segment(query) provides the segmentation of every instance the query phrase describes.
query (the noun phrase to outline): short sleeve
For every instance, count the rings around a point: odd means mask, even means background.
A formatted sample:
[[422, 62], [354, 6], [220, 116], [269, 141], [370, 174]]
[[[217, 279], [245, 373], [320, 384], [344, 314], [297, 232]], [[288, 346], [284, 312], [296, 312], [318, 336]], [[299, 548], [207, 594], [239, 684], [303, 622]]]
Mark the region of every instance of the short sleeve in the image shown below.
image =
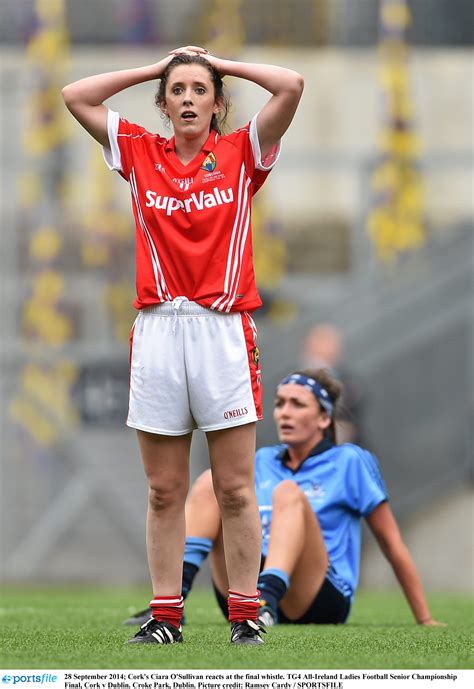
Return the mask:
[[105, 163], [110, 170], [122, 172], [121, 156], [117, 138], [119, 126], [119, 113], [109, 109], [107, 115], [107, 127], [109, 143], [109, 147], [103, 147], [102, 150]]
[[260, 145], [258, 135], [256, 122], [258, 115], [257, 113], [249, 123], [225, 138], [236, 147], [239, 151], [244, 163], [246, 172], [252, 181], [252, 194], [255, 194], [263, 184], [276, 163], [279, 156], [280, 148], [280, 142], [278, 142], [269, 154], [262, 160]]
[[273, 168], [279, 158], [281, 147], [281, 141], [278, 141], [267, 155], [262, 160], [257, 128], [257, 122], [258, 112], [252, 119], [250, 123], [249, 135], [256, 169], [261, 171], [268, 172]]
[[347, 500], [351, 508], [365, 518], [382, 502], [388, 500], [389, 497], [376, 457], [367, 451], [351, 445], [353, 451], [348, 459], [345, 486]]
[[114, 171], [118, 171], [124, 178], [128, 180], [133, 166], [145, 153], [145, 148], [151, 136], [154, 139], [158, 138], [139, 125], [129, 122], [125, 119], [120, 117], [119, 113], [109, 109], [107, 116], [107, 127], [109, 142], [109, 147], [103, 147], [103, 156], [106, 164], [109, 169]]

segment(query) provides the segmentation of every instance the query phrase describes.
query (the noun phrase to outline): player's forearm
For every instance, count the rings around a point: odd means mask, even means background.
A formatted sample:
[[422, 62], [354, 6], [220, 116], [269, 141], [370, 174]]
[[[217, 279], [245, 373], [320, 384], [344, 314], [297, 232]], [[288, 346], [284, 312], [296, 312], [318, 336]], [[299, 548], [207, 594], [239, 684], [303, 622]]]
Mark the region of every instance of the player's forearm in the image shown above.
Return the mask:
[[222, 75], [232, 76], [245, 79], [253, 82], [265, 89], [274, 95], [291, 92], [299, 98], [303, 90], [304, 82], [302, 75], [292, 70], [282, 67], [263, 64], [247, 63], [221, 59], [215, 59], [215, 66]]
[[100, 74], [91, 76], [72, 83], [64, 87], [62, 91], [63, 96], [66, 103], [70, 104], [78, 102], [93, 106], [99, 105], [115, 94], [132, 86], [151, 80], [160, 78], [170, 58], [166, 58], [163, 60], [154, 64], [142, 67]]
[[425, 624], [431, 621], [431, 617], [428, 605], [426, 600], [422, 583], [415, 564], [406, 546], [402, 543], [392, 552], [386, 553], [395, 574], [401, 586], [416, 620], [420, 624]]

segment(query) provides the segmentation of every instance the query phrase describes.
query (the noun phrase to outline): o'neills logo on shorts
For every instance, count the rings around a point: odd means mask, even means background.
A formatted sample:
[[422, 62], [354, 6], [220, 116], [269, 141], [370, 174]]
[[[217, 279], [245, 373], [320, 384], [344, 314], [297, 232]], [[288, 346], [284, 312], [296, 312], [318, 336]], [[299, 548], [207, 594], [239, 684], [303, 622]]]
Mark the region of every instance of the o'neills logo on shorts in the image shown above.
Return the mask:
[[237, 418], [245, 415], [248, 414], [248, 410], [246, 406], [241, 408], [233, 409], [234, 410], [229, 410], [224, 412], [224, 417], [227, 421], [227, 419]]
[[200, 211], [206, 208], [211, 208], [219, 205], [232, 203], [234, 199], [232, 187], [225, 190], [220, 190], [215, 186], [210, 194], [202, 191], [198, 194], [194, 192], [187, 198], [181, 200], [174, 197], [162, 196], [151, 190], [146, 190], [146, 195], [147, 201], [145, 205], [149, 208], [154, 206], [156, 209], [166, 211], [166, 215], [170, 216], [174, 211], [181, 210], [188, 214], [194, 210]]

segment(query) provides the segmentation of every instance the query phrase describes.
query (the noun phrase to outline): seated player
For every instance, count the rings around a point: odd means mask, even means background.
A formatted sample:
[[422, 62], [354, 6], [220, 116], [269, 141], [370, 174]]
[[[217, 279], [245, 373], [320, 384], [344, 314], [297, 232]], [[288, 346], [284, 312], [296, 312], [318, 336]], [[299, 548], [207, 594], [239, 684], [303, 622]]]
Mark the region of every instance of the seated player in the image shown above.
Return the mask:
[[[336, 445], [334, 417], [336, 404], [341, 392], [341, 384], [323, 369], [293, 373], [281, 381], [276, 392], [274, 417], [281, 445], [261, 448], [255, 455], [255, 482], [263, 535], [261, 567], [258, 584], [261, 593], [260, 624], [269, 626], [279, 623], [314, 624], [338, 624], [347, 621], [358, 583], [362, 517], [366, 520], [394, 571], [418, 624], [439, 625], [431, 616], [417, 569], [403, 539], [388, 502], [388, 494], [376, 459], [371, 453], [354, 444]], [[211, 474], [208, 469], [197, 479], [186, 504], [187, 533], [183, 570], [182, 596], [186, 597], [190, 592], [194, 578], [205, 558], [210, 552], [212, 580], [218, 604], [226, 616], [228, 583], [219, 508], [213, 491]], [[151, 612], [147, 609], [125, 621], [130, 624], [144, 622]]]

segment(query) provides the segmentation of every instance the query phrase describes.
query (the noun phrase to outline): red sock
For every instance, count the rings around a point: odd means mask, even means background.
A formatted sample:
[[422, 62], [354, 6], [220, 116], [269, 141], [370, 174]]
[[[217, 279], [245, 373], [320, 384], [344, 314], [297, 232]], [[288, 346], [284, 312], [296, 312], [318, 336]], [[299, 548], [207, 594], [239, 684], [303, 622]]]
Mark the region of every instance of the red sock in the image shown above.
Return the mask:
[[259, 602], [260, 590], [256, 591], [255, 595], [248, 595], [229, 590], [228, 597], [229, 622], [241, 622], [245, 620], [249, 620], [257, 622], [259, 607]]
[[180, 626], [183, 613], [184, 604], [184, 600], [182, 596], [160, 596], [155, 594], [153, 599], [150, 601], [150, 605], [154, 619], [158, 621], [165, 621], [177, 628]]

